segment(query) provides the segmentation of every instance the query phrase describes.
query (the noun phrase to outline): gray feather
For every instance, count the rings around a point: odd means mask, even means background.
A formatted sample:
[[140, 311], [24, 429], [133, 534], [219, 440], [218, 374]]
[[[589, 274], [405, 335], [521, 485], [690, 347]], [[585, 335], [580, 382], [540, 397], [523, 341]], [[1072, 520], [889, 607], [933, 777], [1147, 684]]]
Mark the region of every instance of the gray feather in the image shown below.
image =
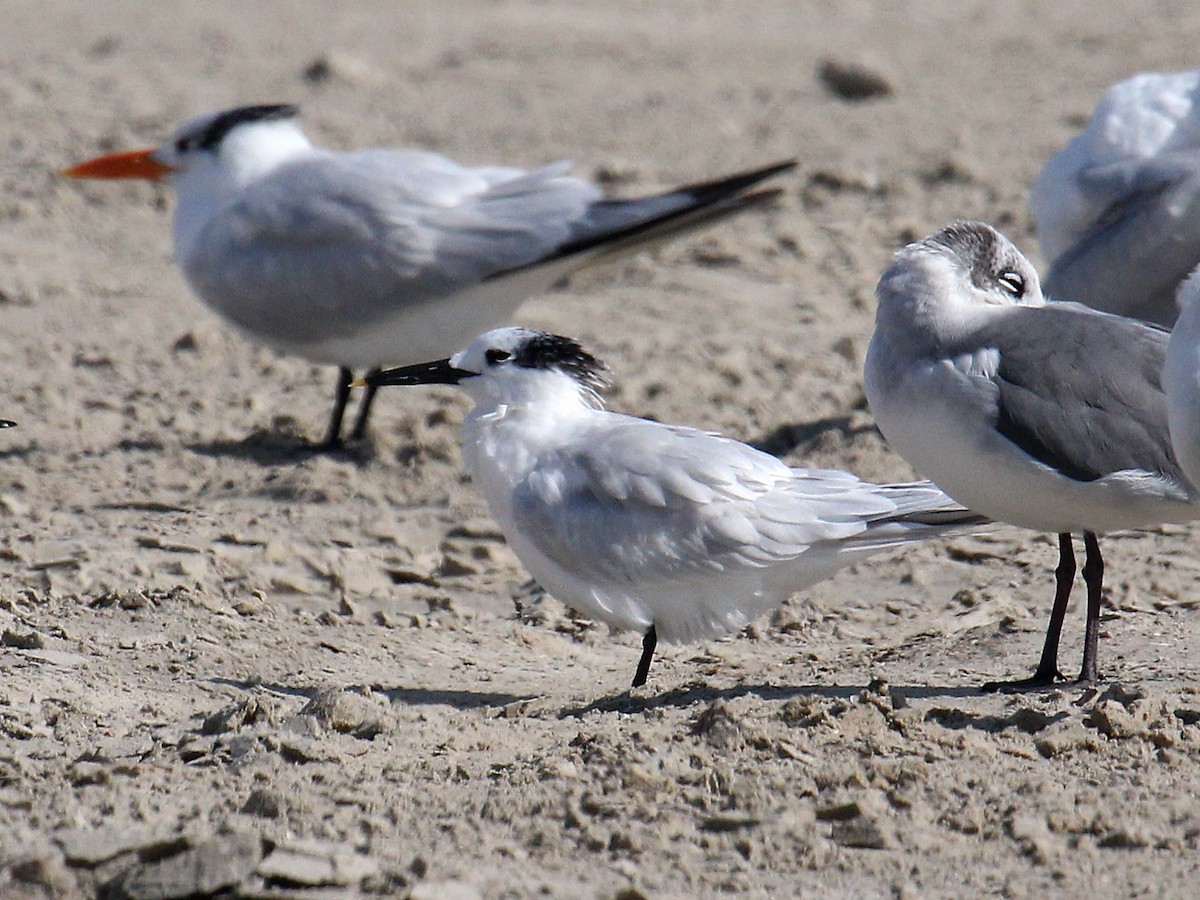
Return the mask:
[[1033, 457], [1076, 480], [1091, 481], [1119, 471], [1138, 469], [1181, 482], [1184, 478], [1171, 450], [1161, 372], [1169, 333], [1152, 326], [1067, 303], [1054, 303], [1041, 307], [1020, 308], [1020, 315], [998, 319], [976, 334], [972, 342], [1000, 351], [1000, 366], [995, 379], [999, 389], [994, 425]]

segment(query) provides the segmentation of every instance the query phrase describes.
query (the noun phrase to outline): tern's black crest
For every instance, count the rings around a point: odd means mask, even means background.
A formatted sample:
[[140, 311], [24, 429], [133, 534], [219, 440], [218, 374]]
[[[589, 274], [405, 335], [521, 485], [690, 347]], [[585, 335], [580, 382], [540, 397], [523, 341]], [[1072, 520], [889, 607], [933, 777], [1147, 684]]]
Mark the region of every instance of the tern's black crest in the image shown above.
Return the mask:
[[513, 362], [525, 368], [557, 369], [564, 372], [592, 391], [601, 392], [609, 386], [609, 370], [605, 363], [585, 350], [577, 341], [567, 337], [545, 333], [536, 333], [521, 344], [515, 354]]
[[228, 110], [217, 115], [205, 125], [203, 129], [180, 140], [178, 150], [197, 149], [212, 150], [217, 148], [230, 131], [239, 125], [252, 122], [277, 120], [294, 118], [299, 112], [298, 106], [291, 104], [274, 104], [242, 107]]

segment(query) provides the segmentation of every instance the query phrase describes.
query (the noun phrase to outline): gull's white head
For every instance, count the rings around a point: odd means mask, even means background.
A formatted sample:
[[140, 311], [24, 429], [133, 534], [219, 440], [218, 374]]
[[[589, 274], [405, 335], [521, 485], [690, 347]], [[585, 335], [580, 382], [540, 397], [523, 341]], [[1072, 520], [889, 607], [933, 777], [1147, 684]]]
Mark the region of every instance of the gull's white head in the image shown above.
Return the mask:
[[1045, 303], [1037, 274], [1032, 265], [1008, 239], [984, 222], [959, 221], [922, 240], [909, 244], [897, 253], [878, 283], [877, 328], [905, 327], [927, 330], [934, 336], [956, 331], [975, 320], [985, 309], [1018, 305], [1039, 306]]
[[536, 404], [548, 407], [581, 406], [598, 409], [602, 404], [600, 394], [609, 384], [608, 367], [571, 338], [522, 327], [505, 327], [486, 332], [457, 354], [445, 360], [388, 370], [368, 377], [363, 383], [370, 385], [458, 384], [481, 405], [520, 407]]

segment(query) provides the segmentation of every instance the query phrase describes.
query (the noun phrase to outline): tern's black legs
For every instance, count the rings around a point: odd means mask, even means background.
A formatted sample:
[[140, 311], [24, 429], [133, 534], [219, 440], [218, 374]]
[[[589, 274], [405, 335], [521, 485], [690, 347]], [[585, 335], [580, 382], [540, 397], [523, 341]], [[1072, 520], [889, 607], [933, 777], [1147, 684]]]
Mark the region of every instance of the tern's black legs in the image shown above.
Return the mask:
[[[1047, 687], [1064, 678], [1057, 667], [1057, 657], [1063, 623], [1076, 571], [1076, 565], [1070, 533], [1060, 533], [1058, 537], [1060, 557], [1056, 571], [1056, 590], [1054, 602], [1039, 664], [1034, 674], [1028, 678], [1005, 682], [987, 682], [982, 690], [1012, 692]], [[1092, 561], [1091, 545], [1088, 545], [1088, 555], [1084, 570], [1085, 581]], [[1099, 559], [1098, 545], [1095, 558]], [[1085, 532], [1085, 544], [1089, 534]], [[1091, 590], [1089, 582], [1089, 602]]]
[[[349, 368], [341, 367], [338, 371], [338, 378], [335, 388], [334, 406], [326, 435], [320, 443], [313, 445], [312, 449], [318, 452], [324, 452], [342, 449], [343, 443], [341, 435], [343, 422], [351, 391], [353, 373]], [[353, 441], [361, 441], [365, 435], [370, 411], [377, 389], [377, 385], [369, 385], [360, 404], [358, 415], [350, 436]], [[380, 370], [376, 368], [371, 370], [370, 374], [377, 374]]]
[[[352, 440], [360, 441], [365, 437], [367, 424], [371, 407], [379, 386], [375, 384], [368, 384], [359, 407], [359, 412], [351, 436]], [[367, 375], [368, 379], [380, 373], [382, 368], [377, 367], [370, 370]]]
[[645, 685], [652, 658], [657, 642], [657, 636], [655, 626], [651, 625], [644, 635], [643, 640], [643, 650], [632, 684], [633, 688]]
[[326, 435], [320, 443], [314, 445], [312, 449], [318, 452], [325, 452], [340, 449], [342, 445], [341, 431], [344, 415], [351, 391], [351, 383], [353, 379], [353, 372], [348, 368], [340, 367], [338, 371], [338, 378], [335, 388], [334, 406]]
[[1082, 573], [1087, 589], [1087, 613], [1083, 660], [1078, 683], [1083, 685], [1094, 686], [1098, 680], [1098, 669], [1097, 658], [1101, 600], [1104, 566], [1097, 537], [1094, 532], [1084, 531], [1086, 558]]

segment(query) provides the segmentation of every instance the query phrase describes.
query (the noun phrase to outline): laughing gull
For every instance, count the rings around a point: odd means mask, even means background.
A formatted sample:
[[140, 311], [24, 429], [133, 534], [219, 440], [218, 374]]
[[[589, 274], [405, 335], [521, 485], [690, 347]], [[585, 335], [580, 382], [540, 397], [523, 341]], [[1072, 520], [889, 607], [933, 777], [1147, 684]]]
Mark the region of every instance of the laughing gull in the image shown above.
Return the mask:
[[[79, 178], [137, 178], [168, 183], [179, 198], [173, 221], [174, 252], [189, 285], [210, 308], [249, 337], [285, 353], [339, 368], [333, 413], [321, 449], [338, 448], [353, 371], [416, 362], [452, 352], [484, 329], [504, 323], [528, 297], [548, 290], [585, 266], [644, 248], [773, 200], [779, 191], [751, 191], [757, 185], [794, 167], [789, 161], [647, 197], [624, 200], [606, 199], [595, 184], [567, 175], [567, 162], [529, 171], [508, 167], [467, 167], [434, 153], [410, 150], [331, 151], [312, 145], [296, 123], [297, 107], [278, 104], [234, 108], [187, 121], [160, 147], [107, 155], [70, 168], [63, 174]], [[350, 437], [363, 439], [375, 391], [365, 395]]]
[[1169, 334], [1156, 327], [1073, 303], [1045, 302], [1033, 267], [1009, 241], [985, 223], [958, 222], [899, 251], [879, 282], [876, 325], [865, 362], [865, 391], [882, 433], [897, 451], [956, 500], [998, 521], [1058, 534], [1060, 555], [1054, 604], [1040, 662], [1032, 678], [988, 687], [1022, 688], [1046, 686], [1061, 678], [1057, 664], [1059, 636], [1076, 569], [1070, 534], [1082, 531], [1087, 554], [1083, 575], [1088, 591], [1085, 643], [1079, 684], [1095, 684], [1103, 565], [1097, 536], [1103, 532], [1187, 521], [1200, 515], [1196, 498], [1171, 449], [1161, 372]]
[[572, 339], [513, 326], [486, 333], [450, 359], [373, 374], [360, 382], [367, 385], [460, 384], [476, 402], [462, 427], [465, 462], [514, 552], [542, 587], [573, 608], [616, 629], [641, 632], [644, 647], [632, 686], [644, 685], [657, 641], [690, 642], [734, 633], [793, 594], [878, 551], [935, 536], [984, 529], [986, 521], [956, 504], [930, 483], [871, 485], [842, 470], [791, 469], [773, 456], [717, 434], [605, 411], [598, 393], [607, 385], [607, 367]]
[[1057, 299], [1081, 302], [1101, 310], [1144, 319], [1170, 328], [1176, 317], [1175, 293], [1179, 284], [1200, 261], [1200, 71], [1170, 74], [1144, 73], [1114, 85], [1102, 96], [1087, 127], [1046, 163], [1031, 192], [1030, 201], [1040, 245], [1049, 267], [1045, 285], [1047, 294]]

